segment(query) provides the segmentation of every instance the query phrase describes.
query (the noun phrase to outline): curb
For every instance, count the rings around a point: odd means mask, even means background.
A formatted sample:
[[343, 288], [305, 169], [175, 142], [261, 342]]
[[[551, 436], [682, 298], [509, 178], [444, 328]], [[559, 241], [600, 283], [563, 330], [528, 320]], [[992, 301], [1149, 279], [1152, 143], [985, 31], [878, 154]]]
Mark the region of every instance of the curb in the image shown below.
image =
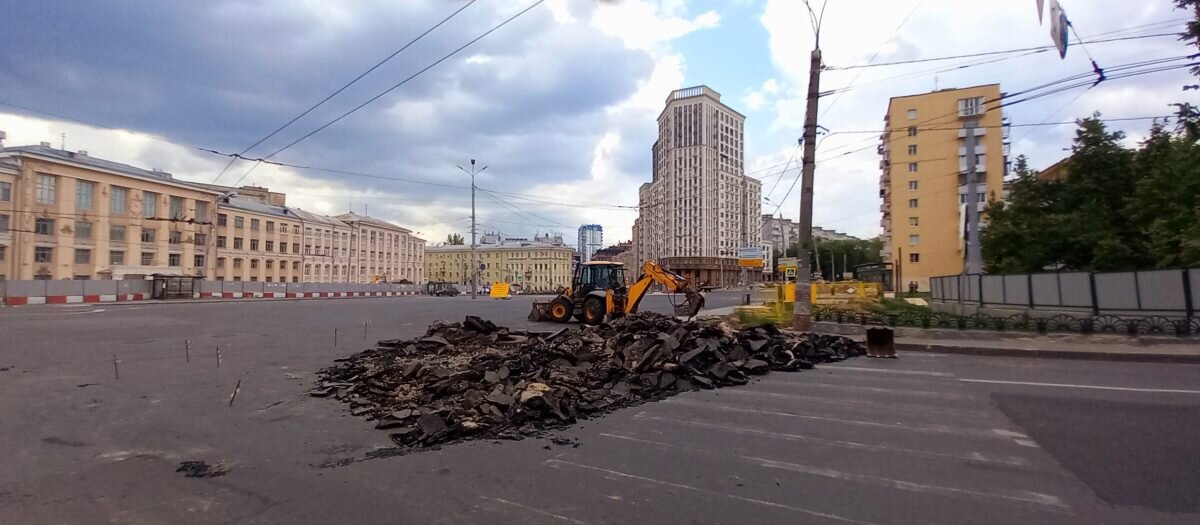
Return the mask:
[[[334, 297], [312, 297], [240, 298], [212, 298], [173, 300], [151, 299], [136, 301], [104, 302], [98, 303], [85, 303], [93, 306], [102, 307], [116, 306], [179, 305], [207, 304], [230, 303], [281, 302], [327, 300], [381, 299], [392, 299], [426, 297], [432, 297], [425, 295], [410, 295], [408, 296], [376, 296]], [[22, 307], [22, 311], [30, 308]], [[33, 306], [47, 306], [45, 305], [29, 305]]]
[[1200, 354], [1133, 353], [1129, 352], [1095, 352], [1022, 348], [1006, 348], [975, 346], [938, 345], [896, 342], [896, 351], [902, 351], [992, 357], [1040, 358], [1078, 360], [1128, 362], [1200, 364]]

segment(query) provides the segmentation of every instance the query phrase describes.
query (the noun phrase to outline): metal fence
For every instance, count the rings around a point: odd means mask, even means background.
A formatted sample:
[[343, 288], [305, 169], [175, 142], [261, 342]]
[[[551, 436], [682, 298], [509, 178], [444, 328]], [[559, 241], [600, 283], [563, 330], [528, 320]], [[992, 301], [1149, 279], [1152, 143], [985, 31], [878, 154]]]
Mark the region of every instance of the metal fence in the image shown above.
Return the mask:
[[999, 308], [1016, 308], [1020, 309], [1089, 312], [1093, 315], [1141, 313], [1173, 317], [1193, 318], [1200, 295], [1200, 268], [1157, 270], [1130, 272], [1064, 272], [1029, 274], [991, 275], [959, 275], [931, 278], [932, 298], [935, 302]]

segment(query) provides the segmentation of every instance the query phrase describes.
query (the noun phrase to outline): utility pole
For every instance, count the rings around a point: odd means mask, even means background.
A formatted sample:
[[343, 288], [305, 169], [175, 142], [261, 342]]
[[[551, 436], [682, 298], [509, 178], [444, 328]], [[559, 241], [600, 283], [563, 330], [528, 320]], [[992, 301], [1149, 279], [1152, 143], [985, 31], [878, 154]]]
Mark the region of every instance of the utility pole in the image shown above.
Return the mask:
[[811, 310], [809, 298], [811, 293], [812, 277], [811, 267], [813, 186], [814, 182], [818, 107], [822, 62], [818, 31], [816, 35], [815, 49], [811, 52], [809, 82], [803, 140], [804, 140], [801, 188], [801, 199], [799, 221], [799, 268], [797, 274], [796, 300], [794, 304], [794, 313], [793, 328], [798, 331], [809, 331], [811, 327]]
[[975, 131], [977, 124], [973, 119], [964, 123], [966, 134], [965, 146], [966, 152], [966, 176], [967, 190], [966, 194], [967, 208], [967, 232], [966, 255], [964, 263], [964, 273], [969, 275], [982, 273], [981, 250], [979, 239], [979, 214], [978, 205], [976, 153], [976, 140]]
[[476, 245], [476, 233], [477, 229], [476, 220], [476, 195], [475, 176], [480, 173], [486, 170], [487, 166], [476, 171], [476, 159], [470, 159], [471, 170], [469, 172], [461, 166], [456, 166], [462, 171], [471, 176], [471, 245], [470, 249], [471, 253], [471, 288], [472, 300], [476, 300], [478, 296], [478, 264]]

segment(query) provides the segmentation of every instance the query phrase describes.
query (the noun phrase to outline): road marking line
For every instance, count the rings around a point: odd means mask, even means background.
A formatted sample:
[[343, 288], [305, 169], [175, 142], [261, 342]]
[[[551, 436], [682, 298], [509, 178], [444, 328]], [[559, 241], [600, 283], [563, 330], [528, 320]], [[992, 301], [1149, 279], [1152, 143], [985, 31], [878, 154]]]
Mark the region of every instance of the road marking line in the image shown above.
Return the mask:
[[908, 491], [934, 494], [953, 497], [966, 497], [972, 499], [998, 499], [1005, 503], [1013, 502], [1039, 504], [1064, 509], [1070, 509], [1058, 497], [1040, 493], [1018, 490], [1004, 490], [992, 492], [985, 492], [926, 484], [862, 474], [851, 473], [827, 468], [743, 455], [729, 456], [689, 446], [611, 434], [600, 434], [605, 436], [653, 445], [662, 448], [694, 454], [715, 459], [728, 460], [732, 457], [744, 463], [803, 474]]
[[998, 384], [1063, 388], [1090, 389], [1101, 390], [1158, 393], [1195, 394], [1200, 395], [1200, 390], [1168, 389], [1162, 389], [1140, 388], [1091, 385], [1048, 383], [994, 380], [958, 378], [958, 381], [972, 383]]
[[1034, 448], [1041, 448], [1034, 441], [1027, 439], [1015, 439], [1015, 441], [1018, 445]]
[[874, 525], [870, 522], [860, 521], [840, 516], [774, 502], [714, 491], [679, 483], [651, 478], [569, 461], [556, 459], [549, 459], [542, 463], [553, 468], [559, 468], [554, 465], [564, 465], [586, 470], [602, 473], [607, 477], [613, 477], [636, 480], [657, 485], [693, 491], [704, 494], [729, 498], [739, 501], [783, 509], [842, 522], [855, 523], [865, 525]]
[[1010, 438], [1030, 438], [1026, 435], [1018, 432], [1011, 431], [1004, 429], [993, 429], [993, 432], [998, 435]]
[[890, 423], [798, 414], [766, 410], [760, 410], [716, 403], [709, 403], [690, 401], [674, 398], [663, 402], [703, 408], [710, 408], [732, 412], [739, 412], [762, 415], [791, 417], [809, 420], [832, 422], [863, 426], [930, 433], [966, 435], [967, 436], [997, 438], [1008, 438], [997, 434], [991, 429], [956, 427], [945, 425], [908, 425], [901, 423]]
[[859, 367], [849, 366], [832, 365], [822, 369], [831, 371], [842, 370], [884, 373], [906, 375], [913, 375], [937, 377], [953, 377], [953, 374], [940, 372], [917, 371], [903, 370], [896, 370], [880, 368]]
[[941, 392], [869, 387], [854, 385], [823, 383], [800, 380], [789, 381], [785, 380], [759, 379], [758, 382], [764, 384], [810, 387], [838, 389], [887, 394], [896, 394], [920, 397], [961, 400], [973, 400], [974, 398], [967, 394], [945, 393]]
[[944, 409], [929, 405], [922, 405], [887, 403], [880, 403], [868, 401], [844, 399], [836, 399], [798, 394], [792, 394], [736, 389], [722, 390], [721, 395], [740, 395], [828, 404], [839, 406], [877, 408], [889, 411], [896, 411], [953, 417], [984, 419], [992, 419], [991, 415], [981, 411], [964, 411], [949, 409]]
[[500, 498], [480, 496], [483, 499], [507, 505], [531, 512], [544, 516], [579, 525], [588, 525], [587, 522], [556, 514], [533, 507]]
[[638, 419], [646, 419], [671, 423], [687, 426], [712, 429], [740, 435], [749, 435], [789, 441], [802, 441], [849, 449], [904, 454], [935, 459], [947, 459], [961, 461], [1001, 464], [1011, 466], [1026, 467], [1032, 464], [1026, 458], [988, 455], [979, 452], [955, 453], [927, 451], [897, 447], [823, 438], [793, 433], [784, 433], [748, 428], [646, 415], [642, 413], [633, 416]]

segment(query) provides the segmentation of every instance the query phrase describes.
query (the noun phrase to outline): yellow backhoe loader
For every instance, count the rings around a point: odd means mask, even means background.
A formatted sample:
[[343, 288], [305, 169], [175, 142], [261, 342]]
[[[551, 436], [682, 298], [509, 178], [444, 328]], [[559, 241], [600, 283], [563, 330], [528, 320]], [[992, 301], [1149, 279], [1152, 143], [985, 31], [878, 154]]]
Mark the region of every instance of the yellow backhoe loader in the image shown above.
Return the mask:
[[551, 320], [562, 323], [568, 322], [573, 317], [587, 324], [600, 325], [606, 318], [611, 319], [636, 312], [641, 301], [654, 283], [659, 283], [670, 293], [684, 295], [684, 300], [675, 306], [675, 314], [691, 317], [697, 314], [704, 304], [704, 297], [684, 278], [661, 267], [652, 261], [646, 261], [642, 268], [642, 273], [632, 285], [625, 286], [625, 264], [605, 261], [598, 261], [576, 265], [571, 286], [549, 302], [535, 302], [528, 318], [533, 321]]

